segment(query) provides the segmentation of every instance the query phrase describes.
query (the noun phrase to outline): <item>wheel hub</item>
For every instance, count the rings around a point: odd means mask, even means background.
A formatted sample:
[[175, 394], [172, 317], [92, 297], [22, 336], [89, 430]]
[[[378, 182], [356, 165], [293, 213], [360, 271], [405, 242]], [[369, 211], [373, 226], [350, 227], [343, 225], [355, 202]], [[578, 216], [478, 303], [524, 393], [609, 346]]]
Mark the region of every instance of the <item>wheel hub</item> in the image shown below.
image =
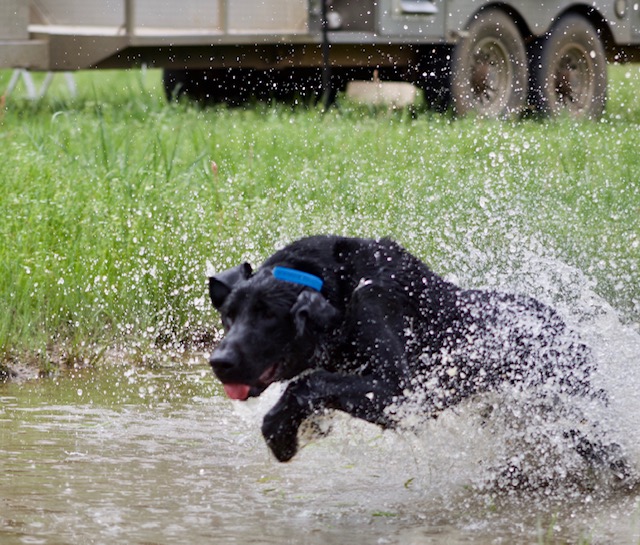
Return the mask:
[[511, 79], [508, 53], [504, 48], [502, 44], [493, 39], [489, 38], [477, 44], [471, 68], [470, 82], [473, 99], [482, 105], [484, 111], [495, 110], [500, 111], [506, 103]]
[[593, 70], [591, 60], [587, 51], [573, 44], [560, 53], [555, 69], [553, 86], [556, 102], [566, 108], [573, 113], [579, 112], [588, 106], [588, 102], [593, 93], [591, 74]]

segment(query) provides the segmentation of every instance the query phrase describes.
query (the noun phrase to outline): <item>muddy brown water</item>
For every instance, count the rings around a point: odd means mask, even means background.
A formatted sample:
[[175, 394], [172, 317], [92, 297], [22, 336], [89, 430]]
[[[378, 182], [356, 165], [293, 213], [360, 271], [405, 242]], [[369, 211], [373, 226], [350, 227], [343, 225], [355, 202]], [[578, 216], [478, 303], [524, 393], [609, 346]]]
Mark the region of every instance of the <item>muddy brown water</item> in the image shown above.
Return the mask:
[[153, 369], [140, 369], [122, 362], [46, 380], [0, 385], [0, 544], [250, 544], [372, 544], [607, 543], [640, 544], [640, 495], [612, 490], [601, 494], [571, 491], [501, 493], [480, 491], [474, 486], [482, 471], [482, 456], [492, 443], [477, 436], [473, 420], [466, 422], [457, 416], [435, 423], [423, 437], [380, 431], [372, 426], [339, 416], [329, 437], [311, 442], [290, 464], [279, 464], [270, 456], [259, 434], [259, 419], [278, 395], [277, 389], [252, 403], [231, 402], [223, 396], [205, 364], [205, 357], [189, 363], [178, 361]]

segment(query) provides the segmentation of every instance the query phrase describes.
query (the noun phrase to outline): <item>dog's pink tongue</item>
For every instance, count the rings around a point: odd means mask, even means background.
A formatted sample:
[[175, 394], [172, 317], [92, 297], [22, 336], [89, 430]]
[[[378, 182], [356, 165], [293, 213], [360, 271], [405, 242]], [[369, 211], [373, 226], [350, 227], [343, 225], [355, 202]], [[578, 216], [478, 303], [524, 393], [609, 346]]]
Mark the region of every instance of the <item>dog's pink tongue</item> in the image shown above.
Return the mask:
[[229, 398], [236, 400], [246, 400], [249, 396], [250, 386], [243, 384], [223, 384], [225, 392]]

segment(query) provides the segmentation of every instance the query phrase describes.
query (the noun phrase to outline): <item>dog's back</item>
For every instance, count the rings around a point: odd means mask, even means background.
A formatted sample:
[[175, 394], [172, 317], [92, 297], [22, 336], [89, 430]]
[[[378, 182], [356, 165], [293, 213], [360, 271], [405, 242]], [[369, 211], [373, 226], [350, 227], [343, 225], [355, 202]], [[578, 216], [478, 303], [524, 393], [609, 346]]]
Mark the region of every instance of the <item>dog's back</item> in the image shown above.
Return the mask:
[[[397, 338], [404, 343], [403, 376], [410, 378], [405, 388], [428, 388], [441, 393], [437, 403], [447, 407], [472, 394], [507, 383], [531, 387], [544, 384], [557, 386], [559, 392], [582, 394], [590, 392], [589, 375], [592, 369], [588, 350], [565, 325], [554, 310], [529, 297], [482, 290], [463, 290], [433, 273], [424, 263], [393, 241], [386, 239], [376, 240], [326, 236], [316, 236], [299, 240], [272, 255], [262, 267], [284, 265], [320, 276], [325, 282], [326, 295], [331, 304], [346, 313], [354, 297], [375, 299], [375, 304], [384, 306], [389, 320], [395, 320], [398, 325]], [[364, 323], [358, 327], [371, 327]]]

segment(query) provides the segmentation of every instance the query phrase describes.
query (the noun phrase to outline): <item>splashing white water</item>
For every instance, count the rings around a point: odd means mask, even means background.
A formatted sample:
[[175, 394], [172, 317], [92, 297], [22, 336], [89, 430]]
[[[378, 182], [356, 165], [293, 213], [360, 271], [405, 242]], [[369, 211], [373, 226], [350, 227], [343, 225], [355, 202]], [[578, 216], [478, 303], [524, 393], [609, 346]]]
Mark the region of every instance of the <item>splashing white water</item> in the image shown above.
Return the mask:
[[[612, 307], [596, 293], [594, 284], [580, 271], [556, 259], [528, 253], [515, 270], [489, 273], [486, 287], [531, 295], [554, 307], [592, 350], [597, 364], [593, 385], [606, 391], [609, 404], [582, 400], [566, 413], [550, 418], [546, 417], [549, 407], [536, 405], [536, 398], [517, 390], [480, 395], [444, 412], [437, 420], [422, 422], [410, 431], [381, 431], [377, 427], [340, 415], [332, 415], [330, 436], [314, 439], [299, 454], [292, 466], [300, 468], [315, 464], [329, 472], [329, 465], [353, 465], [375, 471], [385, 468], [385, 481], [392, 483], [389, 502], [397, 500], [398, 489], [405, 485], [413, 491], [421, 490], [424, 497], [456, 498], [460, 493], [470, 489], [492, 493], [505, 489], [536, 489], [540, 494], [554, 497], [596, 492], [605, 495], [615, 489], [632, 486], [636, 480], [625, 480], [607, 469], [603, 474], [594, 475], [594, 467], [577, 454], [575, 440], [567, 431], [574, 430], [609, 444], [618, 445], [632, 472], [640, 472], [640, 369], [640, 336], [632, 324], [623, 324]], [[236, 406], [237, 415], [258, 432], [262, 418], [282, 393], [285, 385], [274, 385], [258, 399]], [[592, 423], [597, 425], [599, 431], [593, 432]]]

